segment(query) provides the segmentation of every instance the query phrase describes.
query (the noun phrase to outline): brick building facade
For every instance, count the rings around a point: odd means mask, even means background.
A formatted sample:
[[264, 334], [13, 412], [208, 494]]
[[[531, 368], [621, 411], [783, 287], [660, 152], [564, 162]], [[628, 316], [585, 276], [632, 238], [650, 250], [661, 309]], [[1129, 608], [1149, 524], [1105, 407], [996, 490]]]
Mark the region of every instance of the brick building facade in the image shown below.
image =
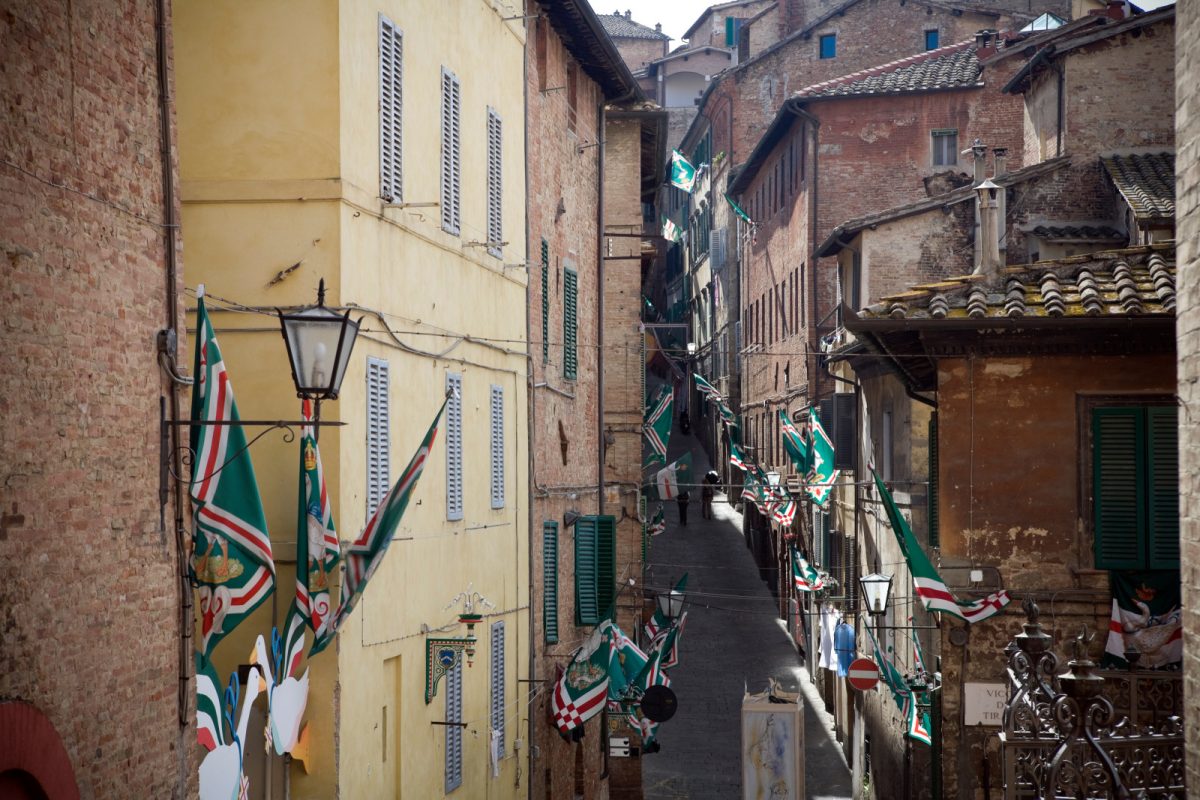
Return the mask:
[[[1200, 240], [1200, 215], [1196, 212], [1200, 194], [1200, 84], [1194, 79], [1200, 69], [1200, 8], [1195, 4], [1179, 4], [1175, 44], [1175, 114], [1178, 149], [1176, 168], [1176, 193], [1179, 249], [1177, 255], [1177, 394], [1184, 408], [1194, 408], [1200, 399], [1200, 256], [1197, 245]], [[1184, 686], [1185, 708], [1200, 709], [1200, 648], [1194, 646], [1200, 636], [1200, 524], [1200, 420], [1191, 414], [1180, 414], [1180, 503], [1182, 579], [1182, 602], [1184, 617]], [[1192, 713], [1186, 721], [1187, 778], [1189, 786], [1200, 786], [1200, 714]]]
[[179, 484], [160, 474], [160, 404], [173, 416], [187, 411], [158, 362], [157, 332], [172, 329], [179, 339], [164, 346], [171, 358], [183, 349], [177, 213], [170, 24], [164, 5], [130, 0], [104, 8], [45, 2], [7, 3], [0, 24], [5, 59], [0, 78], [4, 109], [0, 116], [0, 245], [6, 265], [0, 464], [0, 794], [65, 797], [185, 797], [195, 791], [195, 727], [189, 722], [191, 642], [190, 592], [180, 582], [183, 523], [177, 505]]

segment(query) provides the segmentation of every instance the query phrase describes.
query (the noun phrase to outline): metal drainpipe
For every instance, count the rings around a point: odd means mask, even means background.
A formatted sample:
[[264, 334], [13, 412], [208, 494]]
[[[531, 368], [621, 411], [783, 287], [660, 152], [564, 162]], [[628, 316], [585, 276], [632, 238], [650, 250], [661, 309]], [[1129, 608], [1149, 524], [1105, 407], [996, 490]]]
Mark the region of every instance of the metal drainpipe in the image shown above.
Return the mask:
[[[526, 304], [527, 397], [528, 420], [527, 479], [530, 484], [528, 510], [529, 545], [527, 555], [529, 575], [528, 644], [528, 687], [531, 692], [537, 687], [537, 672], [536, 623], [534, 603], [534, 549], [535, 513], [532, 487], [535, 483], [534, 462], [536, 427], [534, 376], [534, 356], [530, 347], [532, 323], [530, 306], [533, 283], [532, 266], [527, 269]], [[529, 143], [528, 111], [529, 107], [529, 69], [528, 48], [527, 46], [523, 62], [523, 98], [526, 120], [523, 129], [523, 156], [526, 167], [524, 174], [526, 223], [526, 265], [532, 265], [532, 251], [533, 233], [529, 223], [531, 218], [528, 163]], [[526, 706], [528, 727], [526, 753], [528, 767], [526, 800], [533, 800], [534, 747], [536, 730], [534, 720], [539, 716]], [[548, 23], [544, 17], [537, 20], [539, 26]], [[526, 38], [529, 33], [527, 23]]]
[[[156, 61], [159, 102], [161, 159], [164, 218], [163, 234], [166, 268], [166, 304], [167, 330], [175, 331], [179, 323], [177, 239], [178, 225], [175, 212], [175, 191], [173, 171], [173, 142], [171, 134], [171, 102], [166, 35], [166, 0], [158, 0], [155, 5]], [[173, 483], [174, 497], [174, 531], [180, 596], [179, 675], [177, 708], [180, 726], [187, 727], [190, 718], [188, 685], [191, 678], [191, 645], [193, 618], [191, 587], [187, 577], [185, 554], [182, 483], [176, 479]], [[182, 462], [179, 446], [179, 427], [171, 426], [171, 448], [175, 475], [182, 475]], [[179, 396], [172, 377], [168, 401], [172, 420], [179, 418]], [[180, 748], [181, 763], [186, 763], [186, 748]], [[174, 360], [175, 354], [167, 353]]]
[[604, 309], [605, 242], [604, 183], [606, 125], [605, 100], [602, 95], [597, 105], [597, 288], [597, 313], [596, 317], [597, 341], [597, 429], [598, 433], [597, 478], [597, 514], [603, 516], [605, 508], [605, 478], [604, 474], [606, 450], [604, 434], [604, 361]]

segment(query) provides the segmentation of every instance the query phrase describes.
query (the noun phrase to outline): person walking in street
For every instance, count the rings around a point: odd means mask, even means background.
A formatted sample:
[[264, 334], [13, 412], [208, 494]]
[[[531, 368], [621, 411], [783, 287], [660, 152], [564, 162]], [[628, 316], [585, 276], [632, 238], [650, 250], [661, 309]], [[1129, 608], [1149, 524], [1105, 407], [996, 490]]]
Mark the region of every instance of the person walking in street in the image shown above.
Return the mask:
[[678, 504], [680, 526], [687, 526], [687, 510], [690, 499], [689, 493], [687, 491], [683, 491], [678, 494], [676, 499]]
[[702, 488], [702, 518], [712, 520], [713, 516], [712, 506], [714, 494], [714, 490], [712, 485], [706, 483]]

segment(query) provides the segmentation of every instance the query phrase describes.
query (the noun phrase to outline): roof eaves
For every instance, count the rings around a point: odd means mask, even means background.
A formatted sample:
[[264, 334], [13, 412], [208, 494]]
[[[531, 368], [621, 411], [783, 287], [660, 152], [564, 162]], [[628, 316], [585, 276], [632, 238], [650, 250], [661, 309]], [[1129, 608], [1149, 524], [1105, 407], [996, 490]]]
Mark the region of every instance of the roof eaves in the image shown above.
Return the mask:
[[541, 0], [543, 12], [551, 21], [563, 42], [588, 75], [600, 85], [609, 100], [644, 99], [640, 87], [627, 66], [587, 0], [559, 0], [552, 2]]

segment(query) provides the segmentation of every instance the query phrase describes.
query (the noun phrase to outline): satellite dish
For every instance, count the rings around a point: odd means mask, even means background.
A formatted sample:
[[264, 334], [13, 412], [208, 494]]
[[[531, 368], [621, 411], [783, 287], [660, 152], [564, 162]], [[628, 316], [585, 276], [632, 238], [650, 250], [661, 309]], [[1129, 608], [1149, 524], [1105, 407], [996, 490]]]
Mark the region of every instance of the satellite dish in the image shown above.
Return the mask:
[[649, 688], [644, 692], [640, 702], [642, 712], [650, 721], [658, 723], [665, 722], [673, 717], [676, 712], [678, 703], [675, 693], [667, 686], [656, 685]]

